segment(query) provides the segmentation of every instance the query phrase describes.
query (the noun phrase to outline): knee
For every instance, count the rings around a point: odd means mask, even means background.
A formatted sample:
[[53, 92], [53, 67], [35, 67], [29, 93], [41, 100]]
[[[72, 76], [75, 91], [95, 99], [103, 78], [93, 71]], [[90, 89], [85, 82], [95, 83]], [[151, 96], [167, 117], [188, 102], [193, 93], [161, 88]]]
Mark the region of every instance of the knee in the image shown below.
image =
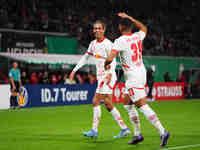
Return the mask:
[[146, 105], [146, 98], [142, 98], [144, 99], [140, 99], [139, 101], [135, 102], [136, 107], [139, 108], [145, 105]]
[[130, 100], [128, 101], [123, 101], [123, 105], [133, 105], [134, 103]]
[[113, 108], [114, 107], [108, 104], [105, 104], [106, 109], [110, 112], [110, 110], [111, 112]]
[[93, 101], [93, 107], [99, 106], [101, 104], [97, 101]]
[[137, 116], [133, 116], [132, 118], [131, 116], [131, 120], [135, 123], [139, 123], [139, 117]]
[[138, 108], [139, 108], [143, 106], [145, 104], [139, 103], [138, 103], [134, 105]]
[[125, 105], [132, 105], [133, 103], [131, 99], [128, 94], [124, 94], [123, 103]]

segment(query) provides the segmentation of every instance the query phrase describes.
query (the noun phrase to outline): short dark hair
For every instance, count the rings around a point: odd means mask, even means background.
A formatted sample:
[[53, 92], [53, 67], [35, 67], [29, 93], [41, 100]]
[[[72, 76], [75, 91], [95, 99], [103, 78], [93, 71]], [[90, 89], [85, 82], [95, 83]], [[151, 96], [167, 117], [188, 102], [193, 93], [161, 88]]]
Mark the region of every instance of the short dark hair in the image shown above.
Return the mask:
[[102, 20], [96, 20], [93, 25], [96, 24], [101, 24], [104, 30], [106, 30], [106, 23]]
[[13, 61], [12, 64], [13, 66], [15, 62], [17, 64], [18, 64], [17, 61]]
[[127, 18], [121, 18], [119, 22], [120, 25], [123, 26], [124, 30], [127, 30], [131, 29], [132, 30], [134, 26], [133, 22], [129, 19]]

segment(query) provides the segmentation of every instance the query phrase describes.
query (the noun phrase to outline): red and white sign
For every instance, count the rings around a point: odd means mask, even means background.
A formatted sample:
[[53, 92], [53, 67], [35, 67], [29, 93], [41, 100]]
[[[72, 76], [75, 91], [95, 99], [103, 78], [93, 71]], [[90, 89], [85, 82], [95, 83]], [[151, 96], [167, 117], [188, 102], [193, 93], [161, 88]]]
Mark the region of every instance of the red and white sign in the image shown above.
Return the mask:
[[125, 83], [121, 82], [122, 83], [116, 83], [113, 89], [113, 94], [112, 95], [114, 104], [115, 103], [121, 103], [123, 100], [123, 95], [122, 94], [124, 89], [125, 91]]
[[[182, 82], [157, 82], [153, 84], [155, 85], [154, 86], [152, 92], [153, 99], [151, 99], [151, 101], [170, 100], [180, 100], [184, 99], [184, 83]], [[114, 86], [113, 91], [113, 102], [115, 103], [119, 103], [123, 101], [123, 95], [122, 93], [124, 89], [125, 91], [125, 84], [123, 83], [118, 83]], [[147, 94], [148, 92], [148, 88], [146, 85], [145, 90]]]
[[156, 82], [154, 85], [153, 91], [152, 94], [154, 98], [156, 101], [165, 100], [179, 100], [184, 99], [184, 83], [180, 82]]

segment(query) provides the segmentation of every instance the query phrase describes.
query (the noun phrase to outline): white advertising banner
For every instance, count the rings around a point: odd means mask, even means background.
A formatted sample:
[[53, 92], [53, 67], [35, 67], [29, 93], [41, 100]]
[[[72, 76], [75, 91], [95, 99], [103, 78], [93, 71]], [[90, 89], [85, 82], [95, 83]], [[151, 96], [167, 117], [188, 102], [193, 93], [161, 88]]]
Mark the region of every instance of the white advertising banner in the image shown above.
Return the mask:
[[0, 97], [1, 95], [0, 102], [0, 109], [8, 109], [10, 104], [9, 100], [10, 102], [9, 97], [10, 99], [10, 85], [6, 84], [2, 84], [1, 86], [0, 84]]

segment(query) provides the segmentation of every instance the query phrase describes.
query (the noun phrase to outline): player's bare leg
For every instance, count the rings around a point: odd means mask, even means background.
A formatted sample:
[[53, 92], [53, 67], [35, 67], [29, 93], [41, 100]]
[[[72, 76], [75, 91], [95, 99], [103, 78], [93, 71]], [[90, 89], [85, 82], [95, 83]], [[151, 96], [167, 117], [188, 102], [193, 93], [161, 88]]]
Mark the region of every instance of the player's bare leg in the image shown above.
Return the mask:
[[160, 146], [165, 146], [167, 143], [168, 139], [170, 136], [169, 132], [166, 131], [159, 120], [156, 113], [152, 110], [146, 102], [146, 97], [142, 98], [139, 101], [135, 102], [135, 104], [144, 115], [145, 116], [147, 120], [149, 120], [152, 125], [157, 128], [161, 136], [161, 142]]
[[133, 139], [128, 143], [131, 144], [136, 144], [143, 141], [144, 139], [144, 138], [141, 133], [140, 123], [139, 116], [139, 115], [128, 94], [124, 94], [123, 101], [124, 108], [127, 110], [129, 117], [130, 120], [133, 125], [134, 130], [134, 134]]
[[83, 135], [94, 138], [97, 138], [98, 134], [98, 127], [101, 116], [101, 109], [100, 104], [101, 100], [104, 100], [104, 103], [108, 111], [111, 113], [113, 117], [117, 122], [122, 129], [122, 133], [121, 133], [120, 137], [122, 137], [130, 133], [129, 129], [127, 127], [122, 119], [120, 114], [119, 112], [114, 106], [112, 102], [112, 100], [110, 96], [106, 94], [101, 94], [95, 93], [95, 95], [93, 99], [93, 119], [92, 128], [91, 130], [87, 132], [83, 132]]
[[116, 121], [120, 127], [121, 129], [121, 133], [120, 131], [119, 135], [113, 137], [116, 138], [120, 138], [125, 136], [129, 134], [130, 134], [130, 130], [129, 129], [124, 122], [119, 112], [116, 107], [114, 107], [112, 100], [112, 95], [110, 94], [108, 95], [107, 96], [104, 101], [105, 105], [107, 109], [111, 114]]
[[95, 96], [93, 98], [93, 118], [92, 129], [90, 131], [84, 132], [83, 133], [84, 136], [92, 137], [93, 138], [97, 138], [98, 134], [98, 127], [101, 116], [101, 112], [100, 101], [105, 98], [105, 96], [101, 94], [95, 93]]

